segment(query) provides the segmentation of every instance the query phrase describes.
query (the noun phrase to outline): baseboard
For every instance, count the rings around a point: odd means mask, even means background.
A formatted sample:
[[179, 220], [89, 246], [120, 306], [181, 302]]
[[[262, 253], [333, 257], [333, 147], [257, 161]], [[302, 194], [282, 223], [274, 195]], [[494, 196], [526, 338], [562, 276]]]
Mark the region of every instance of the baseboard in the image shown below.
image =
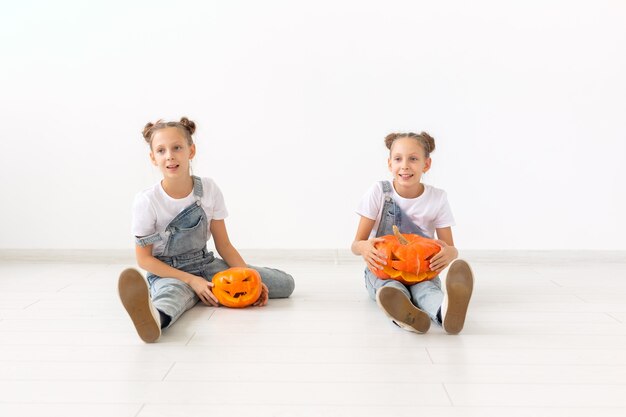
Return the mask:
[[[574, 250], [537, 250], [533, 251], [521, 250], [468, 250], [460, 252], [460, 257], [475, 263], [521, 263], [544, 264], [558, 264], [576, 262], [583, 263], [626, 263], [626, 251]], [[61, 262], [66, 263], [97, 263], [120, 264], [135, 264], [134, 250], [110, 250], [82, 249], [78, 250], [64, 249], [0, 249], [0, 262], [45, 263]], [[308, 262], [328, 262], [339, 263], [362, 262], [361, 258], [352, 254], [348, 249], [241, 249], [240, 253], [249, 263], [286, 260]]]
[[[100, 263], [123, 264], [135, 264], [134, 250], [112, 250], [82, 249], [78, 250], [66, 249], [0, 249], [0, 262], [48, 263], [52, 262], [71, 263]], [[359, 259], [348, 250], [326, 249], [240, 249], [239, 251], [244, 259], [251, 263], [261, 260], [276, 260], [287, 259], [291, 261], [326, 262], [345, 262]]]

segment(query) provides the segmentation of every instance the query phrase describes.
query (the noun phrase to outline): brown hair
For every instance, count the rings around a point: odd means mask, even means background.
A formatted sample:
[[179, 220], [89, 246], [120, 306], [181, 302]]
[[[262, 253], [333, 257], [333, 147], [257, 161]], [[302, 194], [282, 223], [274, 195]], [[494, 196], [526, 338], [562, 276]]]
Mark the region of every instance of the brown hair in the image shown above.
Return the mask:
[[408, 133], [392, 133], [386, 136], [384, 141], [387, 148], [391, 150], [392, 145], [396, 139], [405, 138], [412, 138], [416, 140], [420, 143], [423, 148], [425, 152], [425, 157], [428, 158], [431, 152], [435, 151], [435, 139], [425, 132], [418, 134], [411, 132]]
[[195, 131], [196, 127], [194, 122], [190, 120], [186, 117], [182, 117], [178, 122], [173, 121], [171, 122], [166, 122], [161, 119], [158, 120], [154, 123], [148, 122], [145, 126], [142, 133], [144, 138], [147, 143], [151, 146], [153, 136], [158, 130], [169, 127], [176, 127], [182, 132], [185, 137], [187, 141], [188, 145], [192, 145], [193, 141], [192, 136]]

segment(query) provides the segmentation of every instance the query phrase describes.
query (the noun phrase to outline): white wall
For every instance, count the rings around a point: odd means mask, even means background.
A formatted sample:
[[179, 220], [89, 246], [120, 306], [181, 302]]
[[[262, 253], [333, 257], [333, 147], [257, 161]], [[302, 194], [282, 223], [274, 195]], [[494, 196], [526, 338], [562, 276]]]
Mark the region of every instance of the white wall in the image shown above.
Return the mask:
[[86, 248], [130, 249], [130, 206], [135, 193], [160, 178], [150, 163], [140, 132], [146, 121], [187, 115], [198, 123], [195, 173], [213, 177], [223, 189], [230, 212], [227, 224], [234, 243], [241, 248], [348, 248], [358, 221], [353, 208], [373, 181], [388, 177], [383, 136], [392, 131], [428, 131], [438, 140], [432, 170], [425, 181], [447, 190], [458, 223], [454, 230], [457, 246], [469, 249], [626, 249], [624, 231], [626, 160], [626, 1], [610, 1], [272, 1], [35, 1], [3, 2], [0, 15], [1, 218], [0, 248]]

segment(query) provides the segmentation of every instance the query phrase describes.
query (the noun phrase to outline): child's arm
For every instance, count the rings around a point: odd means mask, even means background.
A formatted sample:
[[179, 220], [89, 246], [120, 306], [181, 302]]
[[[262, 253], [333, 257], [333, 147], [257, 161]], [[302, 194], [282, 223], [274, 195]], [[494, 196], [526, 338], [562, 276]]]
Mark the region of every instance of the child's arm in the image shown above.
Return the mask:
[[451, 227], [444, 228], [437, 228], [436, 233], [438, 238], [438, 242], [442, 247], [441, 251], [436, 254], [430, 261], [430, 269], [434, 271], [440, 272], [446, 268], [452, 261], [458, 257], [458, 251], [454, 246]]
[[216, 250], [224, 261], [231, 267], [247, 267], [245, 262], [237, 250], [232, 244], [229, 239], [224, 220], [218, 220], [212, 219], [210, 225], [210, 230], [214, 240]]
[[[210, 225], [210, 230], [214, 240], [216, 250], [224, 261], [231, 267], [247, 267], [247, 265], [239, 253], [230, 241], [228, 235], [224, 220], [218, 220], [212, 219]], [[269, 291], [266, 285], [262, 283], [262, 292], [260, 298], [252, 305], [259, 306], [265, 306], [269, 297]]]
[[139, 266], [143, 269], [152, 273], [160, 277], [169, 277], [177, 279], [189, 285], [198, 296], [203, 303], [213, 306], [219, 306], [218, 302], [211, 290], [213, 284], [207, 281], [202, 278], [172, 267], [161, 261], [152, 255], [152, 245], [142, 247], [136, 244], [136, 259]]
[[386, 265], [384, 253], [379, 252], [375, 247], [375, 243], [384, 241], [382, 238], [368, 238], [376, 221], [371, 219], [361, 216], [354, 242], [351, 244], [351, 250], [353, 254], [362, 256], [370, 270], [379, 269], [383, 269], [382, 265]]

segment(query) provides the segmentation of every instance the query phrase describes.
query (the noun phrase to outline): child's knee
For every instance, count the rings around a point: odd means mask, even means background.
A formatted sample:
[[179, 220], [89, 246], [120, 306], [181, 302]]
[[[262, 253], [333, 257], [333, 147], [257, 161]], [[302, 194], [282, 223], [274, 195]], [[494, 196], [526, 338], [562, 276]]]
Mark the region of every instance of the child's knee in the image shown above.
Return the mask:
[[269, 292], [269, 298], [288, 298], [293, 292], [295, 288], [295, 281], [292, 276], [281, 271], [281, 274], [272, 280], [273, 285], [270, 287], [268, 284]]

